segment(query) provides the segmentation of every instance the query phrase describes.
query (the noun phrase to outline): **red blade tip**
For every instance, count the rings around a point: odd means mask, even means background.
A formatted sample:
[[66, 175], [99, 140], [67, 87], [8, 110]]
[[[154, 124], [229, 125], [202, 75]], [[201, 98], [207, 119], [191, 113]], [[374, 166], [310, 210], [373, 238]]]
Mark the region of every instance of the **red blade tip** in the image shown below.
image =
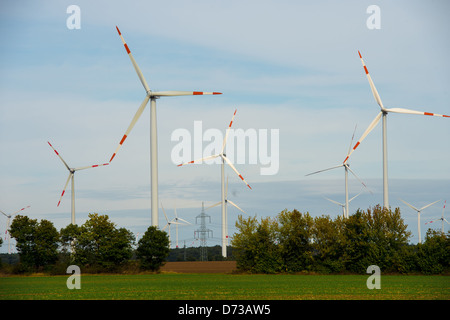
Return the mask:
[[118, 30], [119, 35], [121, 35], [121, 33], [118, 27], [116, 25], [117, 32]]
[[359, 57], [362, 58], [360, 51], [358, 50]]

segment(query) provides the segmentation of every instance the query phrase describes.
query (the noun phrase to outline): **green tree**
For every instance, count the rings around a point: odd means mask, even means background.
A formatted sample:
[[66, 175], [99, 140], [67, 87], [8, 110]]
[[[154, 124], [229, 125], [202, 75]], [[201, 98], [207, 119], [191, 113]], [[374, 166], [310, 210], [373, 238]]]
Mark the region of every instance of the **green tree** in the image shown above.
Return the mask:
[[345, 270], [345, 257], [344, 236], [343, 232], [344, 226], [344, 219], [339, 215], [334, 221], [328, 216], [320, 216], [314, 218], [314, 226], [312, 232], [313, 243], [312, 244], [315, 260], [315, 269], [322, 272], [340, 272]]
[[407, 229], [407, 225], [405, 225], [398, 208], [393, 211], [377, 205], [372, 209], [370, 208], [366, 211], [357, 210], [355, 214], [350, 216], [345, 222], [344, 234], [345, 238], [346, 269], [358, 273], [364, 273], [369, 265], [378, 265], [382, 271], [395, 271], [393, 266], [402, 262], [399, 260], [406, 251], [402, 248], [407, 245], [407, 240], [411, 234]]
[[40, 223], [35, 219], [31, 219], [26, 216], [17, 215], [14, 219], [10, 227], [10, 236], [16, 239], [16, 247], [20, 256], [20, 261], [26, 269], [37, 269], [43, 267], [47, 267], [55, 263], [57, 259], [58, 253], [57, 251], [59, 243], [59, 234], [52, 222], [43, 219]]
[[115, 224], [109, 220], [107, 215], [94, 214], [89, 214], [89, 218], [81, 227], [70, 226], [61, 232], [66, 243], [73, 241], [73, 253], [75, 262], [84, 266], [97, 267], [101, 268], [101, 270], [112, 271], [126, 263], [132, 257], [132, 246], [134, 238], [131, 232], [123, 228], [117, 229]]
[[312, 235], [314, 220], [308, 213], [304, 214], [295, 209], [292, 211], [283, 210], [278, 216], [279, 230], [278, 240], [285, 270], [289, 272], [297, 272], [311, 269], [313, 265], [313, 258]]
[[432, 229], [428, 229], [425, 240], [424, 244], [418, 244], [417, 251], [417, 263], [420, 270], [421, 271], [426, 274], [437, 274], [450, 270], [450, 234], [445, 235], [441, 231], [437, 231]]
[[158, 271], [165, 261], [168, 256], [170, 251], [168, 234], [154, 226], [150, 226], [144, 234], [142, 238], [138, 242], [138, 247], [136, 251], [136, 257], [140, 260], [141, 268], [145, 270]]
[[249, 217], [245, 219], [240, 215], [236, 224], [239, 233], [235, 233], [232, 240], [233, 252], [237, 261], [237, 268], [240, 270], [255, 273], [274, 273], [282, 271], [282, 261], [279, 248], [277, 244], [277, 225], [276, 221], [269, 218], [263, 218], [258, 224], [256, 217]]
[[256, 217], [249, 217], [245, 219], [242, 215], [239, 215], [236, 223], [235, 224], [237, 231], [233, 236], [231, 243], [233, 247], [237, 263], [237, 269], [244, 271], [250, 271], [254, 269], [256, 252], [256, 243], [254, 235], [256, 231], [258, 224]]

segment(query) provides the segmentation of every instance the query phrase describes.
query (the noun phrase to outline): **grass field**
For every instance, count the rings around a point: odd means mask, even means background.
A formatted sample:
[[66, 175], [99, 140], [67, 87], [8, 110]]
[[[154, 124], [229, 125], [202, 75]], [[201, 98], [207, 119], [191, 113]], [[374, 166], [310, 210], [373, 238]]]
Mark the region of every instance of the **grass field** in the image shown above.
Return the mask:
[[338, 299], [374, 299], [391, 300], [395, 299], [410, 300], [414, 299], [427, 300], [437, 299], [442, 300], [450, 300], [450, 278], [446, 276], [381, 276], [381, 289], [369, 290], [365, 284], [369, 276], [359, 275], [242, 275], [220, 274], [186, 274], [164, 273], [162, 274], [136, 275], [81, 275], [81, 289], [68, 290], [66, 283], [68, 276], [46, 276], [4, 277], [0, 278], [0, 300], [17, 299], [78, 299], [146, 299], [179, 300], [202, 299], [215, 300], [263, 300]]

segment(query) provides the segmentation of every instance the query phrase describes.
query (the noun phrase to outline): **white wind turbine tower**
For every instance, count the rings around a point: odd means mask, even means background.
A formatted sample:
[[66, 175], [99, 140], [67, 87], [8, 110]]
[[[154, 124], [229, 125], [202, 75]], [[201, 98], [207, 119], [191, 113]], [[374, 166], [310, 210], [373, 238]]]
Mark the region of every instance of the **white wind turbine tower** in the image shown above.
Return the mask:
[[383, 204], [385, 208], [389, 209], [388, 186], [387, 152], [387, 114], [391, 112], [395, 113], [425, 115], [430, 116], [445, 117], [449, 118], [450, 116], [426, 112], [412, 110], [401, 108], [385, 108], [383, 104], [366, 66], [360, 52], [358, 51], [361, 61], [369, 82], [371, 89], [373, 95], [381, 110], [357, 142], [344, 161], [344, 165], [351, 154], [360, 144], [364, 139], [376, 126], [382, 117], [382, 128], [383, 172]]
[[441, 231], [443, 235], [444, 233], [444, 221], [448, 224], [450, 224], [444, 217], [444, 212], [446, 204], [446, 202], [445, 200], [442, 212], [442, 214], [441, 218], [427, 222], [426, 224], [425, 222], [425, 225], [429, 223], [433, 223], [437, 221], [442, 221], [442, 227]]
[[420, 225], [421, 221], [420, 216], [421, 211], [440, 201], [441, 200], [438, 200], [427, 205], [419, 209], [418, 209], [405, 201], [401, 199], [399, 199], [403, 202], [418, 213], [418, 230], [419, 242], [417, 243], [421, 243], [421, 230]]
[[142, 84], [146, 92], [146, 95], [144, 100], [137, 111], [114, 153], [109, 161], [111, 162], [122, 145], [144, 110], [149, 100], [151, 105], [150, 116], [151, 126], [150, 137], [151, 159], [151, 222], [152, 226], [158, 226], [158, 166], [157, 162], [158, 158], [157, 151], [157, 136], [156, 103], [156, 99], [161, 97], [172, 96], [206, 95], [211, 95], [222, 94], [218, 92], [179, 91], [170, 91], [152, 92], [149, 87], [143, 75], [121, 33], [118, 27], [116, 26], [117, 31], [121, 39], [129, 57]]
[[[352, 200], [349, 200], [348, 183], [348, 171], [350, 171], [360, 182], [366, 189], [367, 187], [363, 181], [355, 174], [353, 170], [351, 170], [347, 162], [345, 162], [341, 164], [336, 166], [321, 170], [307, 174], [306, 176], [314, 175], [315, 174], [334, 169], [342, 167], [344, 167], [345, 171], [345, 209], [343, 206], [344, 216], [344, 217], [348, 218], [349, 214], [349, 202]], [[351, 148], [351, 144], [353, 140], [354, 134], [356, 130], [356, 125], [353, 133], [349, 148]], [[340, 203], [334, 201], [329, 199], [326, 199], [330, 201], [331, 201], [340, 205]]]
[[[20, 212], [30, 207], [31, 206], [27, 206], [27, 207], [22, 208], [13, 213], [9, 215], [0, 210], [1, 213], [7, 217], [7, 224], [5, 234], [7, 235], [8, 239], [8, 253], [11, 254], [11, 250], [10, 241], [11, 237], [9, 232], [8, 231], [10, 225], [10, 221], [11, 217]], [[6, 238], [5, 239], [6, 241]]]
[[71, 223], [75, 225], [75, 195], [74, 176], [75, 172], [81, 170], [92, 168], [109, 165], [109, 163], [107, 163], [82, 167], [76, 168], [70, 168], [68, 165], [61, 156], [55, 149], [51, 144], [49, 141], [48, 143], [53, 150], [63, 163], [68, 170], [69, 171], [69, 175], [61, 195], [57, 205], [59, 207], [62, 198], [65, 193], [65, 191], [69, 182], [70, 179], [71, 181]]
[[[228, 175], [227, 178], [225, 192], [225, 229], [227, 244], [228, 246], [228, 241], [229, 237], [228, 232], [228, 203], [229, 203], [236, 208], [245, 214], [248, 214], [238, 206], [232, 201], [228, 199]], [[219, 205], [223, 203], [222, 202], [218, 202], [210, 206], [205, 209], [206, 210], [210, 209]]]
[[231, 121], [226, 131], [225, 137], [223, 141], [221, 152], [218, 154], [195, 160], [185, 163], [178, 165], [179, 166], [190, 164], [197, 162], [200, 162], [214, 159], [218, 157], [222, 157], [221, 177], [221, 181], [222, 185], [221, 189], [222, 219], [222, 252], [223, 258], [227, 256], [226, 248], [227, 249], [226, 242], [227, 244], [226, 233], [226, 223], [225, 200], [225, 186], [224, 171], [224, 167], [225, 161], [229, 165], [247, 186], [251, 189], [250, 185], [246, 181], [243, 177], [237, 170], [231, 162], [226, 156], [224, 152], [228, 135], [237, 111], [237, 108], [234, 113]]

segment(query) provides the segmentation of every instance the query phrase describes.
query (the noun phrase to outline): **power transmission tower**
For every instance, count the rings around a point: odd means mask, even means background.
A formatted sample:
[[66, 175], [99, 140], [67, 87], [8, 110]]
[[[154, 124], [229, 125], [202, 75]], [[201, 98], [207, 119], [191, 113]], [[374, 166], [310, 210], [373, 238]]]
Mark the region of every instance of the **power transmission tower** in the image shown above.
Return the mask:
[[197, 219], [200, 218], [201, 224], [200, 223], [200, 228], [194, 231], [194, 236], [195, 238], [200, 240], [200, 255], [201, 261], [206, 261], [208, 260], [207, 253], [207, 238], [210, 237], [210, 232], [212, 238], [212, 230], [206, 228], [206, 218], [209, 218], [209, 223], [211, 223], [211, 218], [209, 215], [205, 214], [204, 205], [202, 201], [202, 209], [201, 214], [196, 217], [196, 225], [197, 223]]

